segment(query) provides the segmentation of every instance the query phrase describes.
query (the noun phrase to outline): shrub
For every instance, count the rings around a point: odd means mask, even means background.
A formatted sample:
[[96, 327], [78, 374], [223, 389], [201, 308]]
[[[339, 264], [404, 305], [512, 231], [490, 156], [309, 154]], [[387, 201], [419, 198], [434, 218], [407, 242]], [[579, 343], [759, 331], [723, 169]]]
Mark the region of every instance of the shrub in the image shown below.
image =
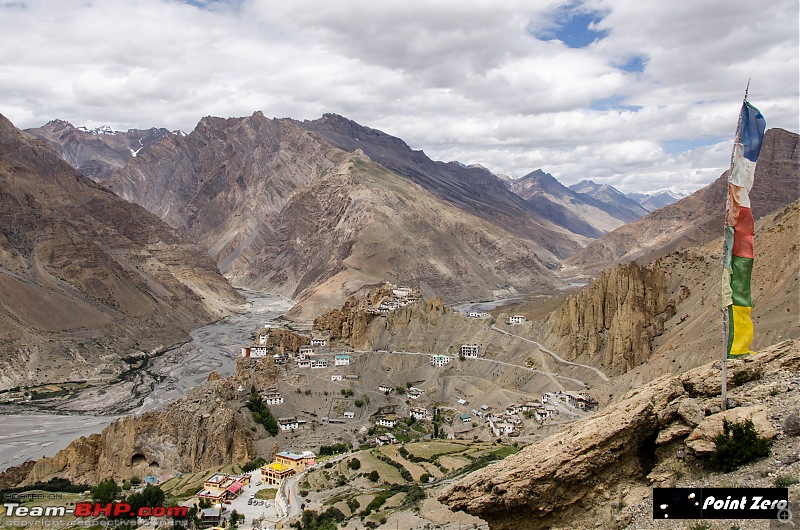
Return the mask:
[[429, 482], [431, 478], [431, 475], [427, 473], [423, 473], [420, 477], [419, 482], [425, 484]]
[[776, 477], [774, 481], [774, 486], [777, 488], [787, 488], [792, 485], [800, 483], [800, 481], [796, 477], [785, 475], [781, 475]]
[[361, 465], [360, 461], [356, 458], [354, 458], [349, 461], [348, 466], [351, 470], [356, 470], [360, 469]]
[[800, 436], [800, 413], [796, 412], [793, 412], [784, 419], [783, 425], [783, 429], [785, 434], [791, 436]]
[[353, 497], [351, 497], [346, 500], [346, 503], [349, 509], [353, 514], [360, 508], [360, 504], [358, 500]]
[[379, 474], [377, 470], [372, 470], [367, 476], [368, 479], [373, 482], [377, 482], [379, 479]]
[[717, 447], [711, 458], [711, 464], [716, 468], [724, 472], [730, 472], [754, 460], [768, 456], [770, 452], [770, 443], [766, 438], [759, 436], [751, 418], [747, 418], [744, 422], [730, 422], [723, 418], [723, 431], [715, 436], [713, 440]]

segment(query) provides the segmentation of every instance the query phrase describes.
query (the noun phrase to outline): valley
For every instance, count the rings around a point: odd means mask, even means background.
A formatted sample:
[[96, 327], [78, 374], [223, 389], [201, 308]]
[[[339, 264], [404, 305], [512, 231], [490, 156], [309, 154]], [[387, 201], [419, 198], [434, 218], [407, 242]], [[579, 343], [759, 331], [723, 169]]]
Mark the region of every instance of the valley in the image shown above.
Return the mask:
[[[539, 169], [511, 184], [480, 167], [433, 161], [396, 138], [330, 113], [314, 121], [268, 119], [258, 112], [243, 118], [204, 117], [188, 136], [155, 129], [122, 136], [51, 122], [34, 137], [3, 121], [5, 203], [0, 275], [5, 296], [0, 315], [7, 322], [2, 413], [14, 414], [0, 431], [4, 484], [28, 486], [58, 478], [87, 483], [149, 475], [164, 485], [177, 483], [173, 500], [190, 503], [205, 474], [224, 468], [235, 474], [259, 456], [268, 461], [280, 452], [319, 452], [332, 445], [346, 447], [344, 457], [307, 473], [286, 487], [303, 489], [308, 510], [336, 509], [345, 514], [344, 528], [438, 524], [454, 521], [500, 528], [536, 527], [593, 520], [616, 498], [631, 501], [648, 484], [669, 483], [670, 452], [699, 429], [700, 415], [685, 412], [695, 405], [718, 420], [714, 366], [721, 329], [717, 308], [721, 239], [712, 228], [725, 177], [653, 213], [589, 181], [570, 189]], [[764, 377], [787, 387], [786, 395], [763, 411], [775, 425], [796, 393], [797, 288], [798, 190], [790, 185], [798, 167], [798, 134], [770, 129], [757, 170], [761, 208], [755, 230], [760, 254], [753, 271], [758, 356], [732, 368], [733, 388]], [[53, 211], [30, 181], [38, 178], [63, 207]], [[50, 148], [127, 201], [72, 171]], [[736, 390], [735, 412], [754, 405], [748, 395]], [[43, 371], [37, 360], [45, 353], [58, 370]], [[19, 431], [29, 418], [48, 427]], [[66, 446], [54, 440], [87, 433]], [[58, 223], [64, 211], [81, 222]], [[702, 467], [705, 454], [693, 449], [691, 456]], [[39, 411], [58, 413], [41, 421]], [[557, 473], [569, 487], [552, 482]], [[524, 500], [532, 491], [542, 502]], [[617, 468], [604, 451], [619, 457]], [[587, 491], [586, 479], [601, 491]]]

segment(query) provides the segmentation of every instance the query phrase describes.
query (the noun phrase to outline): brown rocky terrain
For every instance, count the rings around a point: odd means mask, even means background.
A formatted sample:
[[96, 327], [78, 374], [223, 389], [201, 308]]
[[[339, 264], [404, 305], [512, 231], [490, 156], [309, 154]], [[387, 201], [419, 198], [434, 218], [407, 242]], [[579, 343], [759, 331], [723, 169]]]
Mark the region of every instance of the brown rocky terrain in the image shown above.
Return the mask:
[[[797, 462], [800, 455], [790, 436], [778, 431], [785, 417], [796, 409], [800, 399], [800, 352], [797, 341], [784, 341], [748, 358], [729, 362], [729, 396], [737, 407], [720, 413], [720, 362], [714, 362], [691, 370], [679, 376], [665, 376], [629, 393], [589, 419], [578, 422], [507, 458], [469, 475], [444, 491], [438, 500], [455, 510], [462, 510], [488, 521], [490, 528], [516, 530], [544, 528], [609, 528], [626, 526], [638, 512], [627, 511], [623, 518], [619, 515], [623, 507], [648, 497], [652, 486], [672, 486], [686, 473], [694, 480], [707, 473], [704, 457], [708, 455], [710, 440], [720, 427], [722, 417], [739, 420], [750, 416], [763, 437], [776, 439], [775, 449], [784, 461]], [[686, 459], [680, 460], [675, 457], [679, 449], [685, 449]], [[639, 522], [648, 518], [645, 512]]]
[[[427, 296], [438, 294], [450, 302], [475, 297], [492, 298], [496, 292], [525, 291], [553, 285], [556, 280], [539, 259], [539, 255], [553, 256], [531, 233], [526, 239], [509, 232], [503, 226], [472, 215], [398, 173], [374, 162], [361, 151], [343, 152], [291, 120], [268, 119], [258, 112], [248, 118], [203, 118], [193, 132], [185, 137], [169, 136], [153, 144], [112, 177], [108, 185], [122, 197], [141, 204], [207, 250], [234, 284], [277, 293], [299, 300], [300, 305], [290, 316], [309, 320], [324, 309], [336, 307], [361, 287], [386, 280], [418, 286]], [[567, 238], [563, 229], [553, 226], [553, 230]]]
[[[192, 472], [234, 462], [246, 462], [255, 457], [254, 438], [266, 437], [262, 427], [252, 432], [253, 418], [244, 405], [251, 384], [262, 389], [275, 385], [278, 371], [272, 363], [256, 363], [240, 357], [234, 375], [223, 379], [213, 372], [206, 383], [192, 389], [184, 397], [161, 410], [118, 419], [98, 434], [80, 438], [52, 457], [39, 459], [27, 473], [21, 484], [26, 485], [56, 477], [64, 477], [79, 483], [96, 483], [108, 477], [120, 479], [149, 474]], [[16, 477], [21, 474], [13, 467], [2, 475]]]
[[130, 159], [138, 155], [140, 151], [161, 138], [176, 134], [162, 128], [153, 128], [146, 130], [132, 129], [124, 132], [105, 129], [90, 131], [83, 128], [77, 128], [68, 122], [56, 119], [40, 127], [24, 131], [43, 140], [65, 160], [82, 174], [97, 182], [103, 183], [117, 170], [125, 166]]
[[[542, 342], [569, 359], [598, 366], [623, 376], [608, 388], [609, 394], [618, 395], [621, 388], [632, 388], [666, 373], [675, 374], [721, 356], [722, 325], [719, 304], [721, 273], [720, 265], [722, 242], [720, 238], [705, 245], [669, 254], [645, 266], [632, 263], [603, 271], [598, 279], [574, 294], [538, 328], [543, 337]], [[756, 254], [751, 286], [755, 305], [752, 313], [755, 329], [754, 348], [762, 348], [779, 340], [800, 338], [798, 284], [798, 242], [800, 238], [800, 202], [796, 201], [758, 221], [755, 236]], [[605, 392], [598, 390], [602, 402]], [[632, 371], [648, 360], [652, 361]]]
[[111, 378], [129, 369], [128, 361], [153, 354], [188, 339], [187, 331], [224, 316], [241, 300], [205, 254], [143, 208], [124, 201], [73, 170], [42, 141], [16, 129], [9, 121], [0, 115], [0, 342], [1, 388], [98, 377]]
[[518, 237], [532, 241], [540, 246], [539, 254], [542, 259], [555, 261], [573, 253], [586, 243], [586, 238], [575, 232], [564, 228], [508, 189], [504, 180], [479, 165], [466, 166], [462, 163], [433, 161], [422, 152], [413, 150], [401, 139], [360, 124], [336, 114], [325, 114], [321, 119], [310, 121], [305, 121], [299, 124], [336, 147], [349, 152], [362, 152], [372, 161], [416, 183], [438, 198], [454, 206], [469, 215], [474, 215]]
[[[592, 272], [596, 274], [606, 267], [622, 262], [634, 260], [645, 263], [674, 251], [704, 244], [720, 236], [724, 222], [727, 181], [727, 173], [723, 173], [717, 180], [689, 196], [619, 228], [588, 245], [565, 260], [565, 272]], [[766, 132], [756, 168], [754, 185], [750, 194], [754, 218], [758, 219], [800, 198], [800, 182], [797, 177], [800, 172], [800, 135], [781, 129], [771, 129]]]

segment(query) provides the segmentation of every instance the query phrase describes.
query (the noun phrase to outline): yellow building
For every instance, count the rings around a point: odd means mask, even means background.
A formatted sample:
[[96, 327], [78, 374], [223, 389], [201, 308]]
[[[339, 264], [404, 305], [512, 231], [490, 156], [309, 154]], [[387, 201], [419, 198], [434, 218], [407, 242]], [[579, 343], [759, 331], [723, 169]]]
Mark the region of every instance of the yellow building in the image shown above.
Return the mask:
[[305, 470], [307, 459], [304, 455], [288, 452], [280, 452], [276, 454], [275, 463], [281, 464], [287, 467], [294, 469], [297, 474]]
[[283, 479], [294, 475], [298, 472], [294, 468], [278, 462], [273, 462], [269, 464], [266, 464], [260, 468], [262, 480], [265, 484], [274, 485], [279, 485]]

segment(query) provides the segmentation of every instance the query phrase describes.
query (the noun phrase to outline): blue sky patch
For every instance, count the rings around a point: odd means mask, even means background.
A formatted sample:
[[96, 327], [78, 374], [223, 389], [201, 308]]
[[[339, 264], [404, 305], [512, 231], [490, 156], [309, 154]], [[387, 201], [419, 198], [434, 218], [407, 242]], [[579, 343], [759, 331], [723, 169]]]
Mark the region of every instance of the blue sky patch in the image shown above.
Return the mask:
[[627, 105], [623, 103], [626, 98], [623, 96], [611, 96], [611, 97], [595, 100], [594, 100], [589, 104], [589, 108], [594, 110], [603, 111], [612, 109], [615, 110], [623, 110], [636, 112], [642, 108], [641, 106], [631, 105]]
[[608, 34], [607, 30], [598, 31], [589, 27], [602, 21], [603, 17], [600, 12], [579, 10], [580, 5], [573, 4], [563, 7], [556, 12], [552, 25], [538, 32], [535, 36], [543, 40], [559, 40], [571, 48], [585, 48], [595, 41], [605, 38]]
[[697, 148], [710, 146], [725, 141], [725, 138], [717, 136], [708, 136], [699, 138], [666, 140], [660, 141], [661, 145], [665, 152], [672, 154], [690, 151]]
[[634, 56], [629, 59], [624, 63], [617, 66], [620, 69], [627, 72], [635, 73], [639, 73], [643, 72], [646, 64], [646, 58], [642, 56]]
[[215, 11], [215, 8], [231, 6], [235, 7], [241, 4], [241, 0], [180, 0], [185, 3], [204, 10]]

